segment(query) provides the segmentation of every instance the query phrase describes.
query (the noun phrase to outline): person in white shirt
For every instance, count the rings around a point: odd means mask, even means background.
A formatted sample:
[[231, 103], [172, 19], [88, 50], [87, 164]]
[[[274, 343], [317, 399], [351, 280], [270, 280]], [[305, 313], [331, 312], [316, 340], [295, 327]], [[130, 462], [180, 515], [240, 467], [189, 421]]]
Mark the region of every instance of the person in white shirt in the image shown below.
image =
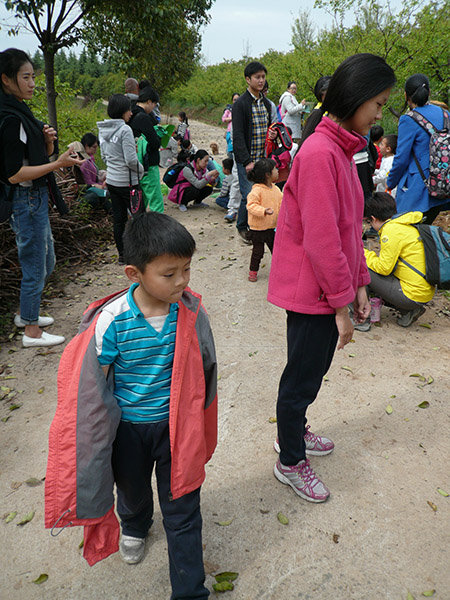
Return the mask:
[[[387, 179], [392, 166], [397, 146], [397, 135], [391, 134], [383, 137], [379, 145], [382, 156], [382, 160], [379, 169], [375, 170], [373, 177], [373, 182], [376, 187], [376, 192], [384, 192], [387, 188]], [[390, 192], [394, 199], [396, 190], [395, 189]]]

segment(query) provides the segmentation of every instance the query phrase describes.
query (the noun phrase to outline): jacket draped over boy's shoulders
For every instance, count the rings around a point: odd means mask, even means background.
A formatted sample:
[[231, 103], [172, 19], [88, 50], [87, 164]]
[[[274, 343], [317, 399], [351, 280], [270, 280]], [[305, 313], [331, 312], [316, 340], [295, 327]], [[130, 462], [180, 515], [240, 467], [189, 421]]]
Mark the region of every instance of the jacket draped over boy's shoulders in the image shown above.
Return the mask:
[[[56, 413], [49, 431], [49, 452], [45, 488], [45, 526], [49, 528], [73, 526], [85, 526], [83, 556], [91, 566], [118, 550], [120, 526], [114, 512], [113, 486], [114, 482], [111, 460], [113, 444], [121, 416], [121, 411], [113, 394], [113, 367], [106, 378], [97, 358], [95, 346], [95, 325], [103, 307], [129, 291], [124, 290], [90, 305], [84, 314], [78, 333], [64, 349], [58, 372], [58, 397]], [[217, 369], [214, 344], [207, 314], [201, 302], [201, 296], [186, 288], [179, 305], [169, 412], [169, 430], [172, 460], [171, 473], [171, 496], [176, 499], [200, 487], [205, 477], [205, 465], [213, 454], [217, 441]]]

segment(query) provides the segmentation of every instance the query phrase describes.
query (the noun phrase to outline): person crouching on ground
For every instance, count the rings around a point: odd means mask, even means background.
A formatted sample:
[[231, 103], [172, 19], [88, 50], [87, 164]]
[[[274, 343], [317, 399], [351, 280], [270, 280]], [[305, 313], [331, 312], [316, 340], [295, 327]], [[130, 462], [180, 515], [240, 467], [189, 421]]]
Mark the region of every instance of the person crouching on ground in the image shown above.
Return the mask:
[[425, 255], [423, 243], [420, 239], [418, 231], [413, 225], [422, 221], [423, 215], [420, 211], [413, 211], [394, 216], [397, 210], [394, 198], [386, 192], [375, 192], [372, 196], [365, 198], [364, 216], [378, 233], [380, 240], [380, 251], [378, 256], [374, 251], [365, 250], [365, 256], [371, 279], [369, 286], [369, 292], [373, 295], [381, 297], [388, 305], [397, 309], [402, 315], [396, 320], [399, 326], [408, 327], [425, 312], [425, 304], [434, 297], [435, 288], [403, 261], [425, 274]]
[[217, 437], [217, 372], [214, 343], [207, 315], [201, 303], [201, 297], [187, 288], [189, 282], [191, 258], [195, 250], [195, 242], [190, 233], [174, 219], [161, 213], [149, 212], [138, 216], [127, 224], [124, 237], [125, 274], [132, 283], [126, 295], [122, 295], [104, 308], [96, 323], [95, 338], [98, 360], [107, 378], [109, 369], [113, 367], [114, 393], [122, 413], [113, 447], [112, 463], [117, 492], [117, 511], [121, 520], [122, 535], [119, 548], [123, 560], [130, 565], [140, 562], [144, 555], [145, 541], [153, 520], [153, 498], [151, 476], [155, 466], [159, 500], [168, 544], [172, 598], [192, 598], [205, 599], [210, 595], [204, 585], [205, 577], [202, 554], [202, 519], [200, 511], [200, 487], [205, 477], [205, 465], [213, 453]]
[[181, 171], [178, 177], [177, 182], [168, 195], [168, 199], [178, 204], [180, 211], [186, 211], [188, 202], [193, 201], [193, 206], [207, 207], [208, 205], [202, 201], [212, 193], [214, 185], [219, 176], [219, 172], [215, 169], [207, 172], [207, 165], [209, 160], [209, 156], [207, 151], [200, 149]]
[[282, 192], [275, 184], [278, 178], [278, 170], [274, 161], [267, 158], [263, 158], [255, 163], [254, 167], [248, 174], [248, 180], [254, 184], [247, 198], [247, 203], [249, 230], [248, 237], [253, 243], [248, 280], [256, 283], [260, 263], [264, 253], [264, 245], [266, 244], [272, 254], [275, 235], [275, 230], [282, 199]]

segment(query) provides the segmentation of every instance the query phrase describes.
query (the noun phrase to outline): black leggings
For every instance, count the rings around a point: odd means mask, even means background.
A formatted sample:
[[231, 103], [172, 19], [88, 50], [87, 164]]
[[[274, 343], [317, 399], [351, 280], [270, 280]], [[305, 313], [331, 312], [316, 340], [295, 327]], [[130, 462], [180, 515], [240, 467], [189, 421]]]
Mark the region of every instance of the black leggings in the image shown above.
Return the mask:
[[248, 233], [248, 239], [252, 240], [253, 246], [250, 262], [250, 271], [259, 271], [259, 266], [264, 254], [264, 245], [266, 244], [272, 254], [275, 234], [275, 229], [261, 230], [254, 230], [250, 229]]
[[[110, 193], [113, 215], [113, 230], [115, 242], [119, 255], [123, 255], [123, 234], [128, 218], [128, 212], [130, 209], [130, 190], [129, 186], [125, 187], [118, 187], [108, 184], [106, 185]], [[145, 206], [142, 200], [139, 212], [145, 212]]]
[[186, 205], [191, 201], [195, 204], [199, 204], [204, 199], [212, 193], [213, 189], [211, 186], [207, 185], [203, 188], [199, 189], [192, 186], [185, 189], [182, 195], [180, 203]]

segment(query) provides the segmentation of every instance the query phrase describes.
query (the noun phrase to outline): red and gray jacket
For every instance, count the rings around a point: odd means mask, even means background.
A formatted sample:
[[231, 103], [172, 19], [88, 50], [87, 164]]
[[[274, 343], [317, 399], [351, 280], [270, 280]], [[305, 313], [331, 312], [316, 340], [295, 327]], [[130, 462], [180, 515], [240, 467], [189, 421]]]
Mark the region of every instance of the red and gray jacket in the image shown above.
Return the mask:
[[[68, 526], [84, 526], [84, 558], [92, 565], [118, 550], [119, 524], [114, 512], [113, 484], [114, 480], [111, 462], [112, 447], [121, 416], [121, 411], [113, 394], [114, 382], [112, 368], [106, 380], [97, 358], [95, 347], [95, 326], [101, 310], [108, 304], [129, 290], [124, 290], [90, 305], [84, 314], [78, 333], [65, 348], [58, 369], [58, 396], [56, 413], [49, 431], [49, 453], [45, 486], [45, 528], [64, 528]], [[205, 465], [213, 454], [217, 441], [217, 368], [214, 344], [207, 314], [201, 302], [201, 296], [186, 288], [179, 305], [177, 328], [170, 397], [169, 426], [172, 461], [171, 472], [171, 496], [176, 499], [198, 488], [205, 479]]]

